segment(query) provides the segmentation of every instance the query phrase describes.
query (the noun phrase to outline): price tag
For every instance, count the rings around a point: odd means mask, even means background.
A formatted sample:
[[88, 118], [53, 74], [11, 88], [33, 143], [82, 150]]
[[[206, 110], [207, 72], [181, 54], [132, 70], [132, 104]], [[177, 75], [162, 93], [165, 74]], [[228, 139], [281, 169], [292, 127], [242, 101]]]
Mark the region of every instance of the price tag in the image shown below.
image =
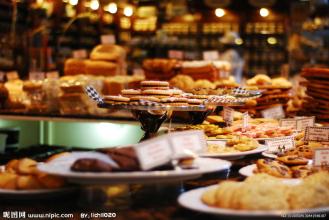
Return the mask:
[[279, 123], [280, 125], [280, 127], [289, 127], [295, 129], [296, 129], [297, 121], [298, 120], [293, 118], [289, 118], [287, 119], [280, 119]]
[[73, 53], [73, 58], [79, 59], [83, 59], [87, 58], [88, 54], [87, 56], [87, 51], [85, 49], [81, 49], [79, 50], [74, 50]]
[[47, 72], [46, 74], [46, 78], [49, 79], [58, 79], [59, 77], [59, 72], [57, 71], [50, 71], [52, 72]]
[[172, 150], [168, 137], [164, 136], [166, 137], [161, 137], [149, 140], [136, 145], [135, 146], [135, 150], [142, 170], [149, 170], [155, 167], [165, 164], [170, 161], [171, 161], [173, 153]]
[[265, 118], [280, 119], [285, 117], [285, 114], [283, 110], [282, 105], [277, 105], [277, 106], [261, 111], [262, 116]]
[[18, 75], [17, 71], [10, 71], [12, 72], [7, 72], [6, 75], [8, 81], [10, 81], [14, 80], [19, 79], [19, 75]]
[[1, 71], [0, 72], [0, 82], [4, 82], [5, 80], [5, 74], [6, 76], [5, 72]]
[[184, 52], [184, 58], [187, 60], [196, 60], [198, 57], [198, 53], [189, 51], [185, 51], [187, 52]]
[[329, 149], [327, 148], [317, 148], [315, 149], [314, 150], [313, 165], [316, 166], [329, 166]]
[[231, 126], [233, 122], [234, 116], [234, 111], [233, 109], [228, 107], [224, 107], [223, 110], [223, 118], [226, 123], [227, 126]]
[[269, 140], [266, 140], [265, 142], [268, 147], [268, 151], [272, 153], [276, 152], [285, 151], [291, 149], [295, 147], [294, 143], [294, 139], [292, 136], [288, 136], [290, 137], [277, 138]]
[[201, 152], [207, 147], [207, 143], [206, 141], [204, 132], [199, 130], [192, 130], [194, 131], [189, 131], [170, 133], [169, 137], [173, 152], [174, 152], [174, 158], [178, 158], [184, 156], [196, 156], [196, 153]]
[[204, 51], [203, 54], [203, 60], [214, 61], [212, 60], [217, 60], [219, 59], [219, 55], [218, 51], [214, 51], [216, 50], [212, 51]]
[[101, 44], [115, 44], [116, 42], [115, 36], [113, 35], [101, 35]]
[[305, 133], [305, 137], [304, 140], [307, 141], [329, 141], [329, 127], [306, 127]]
[[243, 113], [243, 128], [247, 128], [249, 125], [249, 116], [248, 112], [244, 112], [246, 113]]
[[184, 57], [184, 53], [183, 51], [175, 50], [169, 50], [168, 53], [168, 57], [172, 59], [178, 59], [182, 60]]
[[315, 124], [315, 117], [313, 116], [311, 117], [305, 117], [297, 119], [296, 129], [299, 130], [305, 130], [307, 126], [308, 127], [313, 127]]
[[29, 80], [33, 81], [37, 81], [44, 80], [45, 78], [45, 73], [43, 72], [30, 72], [29, 75]]

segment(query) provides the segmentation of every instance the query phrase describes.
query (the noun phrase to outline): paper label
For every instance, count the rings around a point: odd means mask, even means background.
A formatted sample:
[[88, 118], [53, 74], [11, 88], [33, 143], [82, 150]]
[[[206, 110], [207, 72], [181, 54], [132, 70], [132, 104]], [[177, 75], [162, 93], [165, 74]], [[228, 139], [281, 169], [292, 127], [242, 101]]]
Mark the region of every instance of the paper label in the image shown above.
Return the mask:
[[233, 109], [228, 107], [224, 107], [223, 110], [223, 118], [226, 123], [227, 126], [231, 126], [233, 122], [234, 116], [234, 111]]
[[10, 71], [12, 72], [8, 72], [6, 73], [7, 81], [11, 81], [14, 80], [19, 79], [19, 75], [18, 75], [17, 71]]
[[247, 128], [249, 125], [249, 116], [248, 112], [244, 112], [246, 113], [243, 113], [243, 128]]
[[153, 139], [143, 142], [139, 144], [135, 145], [135, 150], [142, 170], [149, 170], [155, 167], [165, 164], [170, 161], [171, 161], [173, 153], [171, 148], [170, 143], [167, 137], [161, 137]]
[[172, 59], [178, 59], [182, 60], [184, 57], [184, 53], [183, 51], [175, 50], [169, 50], [168, 53], [168, 57]]
[[29, 80], [34, 81], [40, 81], [45, 79], [45, 73], [43, 72], [30, 72], [29, 75]]
[[279, 123], [280, 125], [280, 127], [289, 127], [295, 129], [296, 129], [297, 120], [293, 118], [290, 118], [286, 119], [280, 119]]
[[204, 132], [199, 130], [193, 130], [191, 131], [177, 132], [169, 134], [169, 137], [173, 152], [174, 152], [174, 158], [178, 158], [182, 156], [191, 156], [196, 157], [198, 152], [202, 152], [207, 147], [207, 143], [206, 141]]
[[285, 116], [285, 114], [283, 110], [282, 105], [277, 105], [277, 106], [261, 111], [261, 113], [264, 118], [279, 119], [284, 118]]
[[79, 50], [74, 50], [73, 53], [73, 58], [79, 59], [83, 59], [87, 58], [88, 54], [87, 56], [87, 51], [85, 49], [81, 49]]
[[314, 149], [313, 165], [316, 166], [329, 166], [329, 148], [318, 148]]
[[4, 82], [5, 80], [5, 74], [6, 76], [5, 72], [1, 71], [0, 72], [0, 82]]
[[307, 141], [329, 141], [329, 127], [307, 127], [305, 131], [305, 136], [304, 140]]
[[116, 42], [115, 36], [113, 35], [101, 35], [101, 44], [115, 44]]
[[211, 61], [216, 60], [217, 60], [219, 59], [219, 55], [218, 51], [212, 50], [214, 51], [204, 51], [203, 54], [203, 60]]
[[296, 129], [299, 130], [305, 130], [307, 126], [308, 127], [313, 127], [315, 124], [315, 117], [313, 116], [311, 117], [305, 117], [297, 119]]
[[283, 151], [283, 152], [287, 150], [291, 149], [295, 147], [294, 143], [294, 138], [291, 136], [288, 137], [278, 138], [267, 140], [265, 142], [268, 147], [268, 151], [271, 152], [278, 152]]
[[49, 79], [58, 79], [59, 77], [59, 72], [57, 71], [50, 71], [52, 72], [47, 72], [46, 74], [46, 78]]

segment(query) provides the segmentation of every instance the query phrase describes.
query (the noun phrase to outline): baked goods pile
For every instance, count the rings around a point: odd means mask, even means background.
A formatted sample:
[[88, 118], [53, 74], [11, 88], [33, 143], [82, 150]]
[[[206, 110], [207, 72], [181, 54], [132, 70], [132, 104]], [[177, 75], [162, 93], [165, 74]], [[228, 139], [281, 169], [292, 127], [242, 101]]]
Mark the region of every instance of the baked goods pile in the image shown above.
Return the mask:
[[207, 152], [207, 153], [222, 154], [228, 153], [241, 152], [248, 151], [256, 149], [259, 145], [259, 144], [255, 139], [243, 137], [241, 138], [234, 137], [236, 138], [231, 139], [226, 142], [226, 146], [221, 146], [217, 144], [208, 143]]
[[0, 171], [0, 189], [19, 190], [47, 189], [53, 189], [63, 187], [65, 184], [65, 180], [59, 177], [49, 175], [41, 172], [36, 168], [37, 162], [28, 158], [24, 158], [19, 160], [15, 159], [10, 161], [5, 165], [3, 170]]
[[104, 76], [125, 75], [126, 73], [126, 53], [124, 49], [120, 46], [116, 45], [107, 45], [98, 45], [91, 51], [90, 55], [90, 59], [82, 59], [70, 58], [65, 61], [64, 70], [64, 75], [78, 75], [83, 74], [100, 76]]
[[158, 58], [156, 59], [145, 59], [143, 62], [143, 68], [146, 78], [150, 80], [168, 80], [175, 76], [177, 73], [179, 69], [179, 65], [180, 65], [178, 61], [174, 59], [162, 59]]
[[259, 174], [249, 177], [243, 182], [226, 181], [222, 182], [216, 187], [211, 188], [204, 192], [201, 197], [202, 202], [209, 206], [228, 209], [245, 210], [296, 210], [329, 206], [329, 172], [318, 172], [307, 177], [297, 185], [289, 185], [278, 178], [273, 177], [266, 174]]
[[306, 79], [305, 85], [307, 89], [305, 93], [309, 96], [304, 99], [303, 108], [303, 114], [311, 115], [315, 115], [318, 120], [324, 123], [329, 123], [329, 92], [328, 88], [329, 86], [329, 68], [304, 68], [300, 75]]
[[279, 104], [281, 104], [284, 110], [286, 109], [288, 101], [292, 98], [291, 93], [292, 84], [286, 79], [281, 77], [272, 79], [266, 75], [260, 74], [246, 81], [247, 88], [252, 89], [257, 89], [262, 90], [262, 96], [258, 98], [247, 101], [245, 106], [235, 108], [243, 112], [248, 111], [252, 115], [256, 117], [261, 117], [261, 111], [270, 108]]

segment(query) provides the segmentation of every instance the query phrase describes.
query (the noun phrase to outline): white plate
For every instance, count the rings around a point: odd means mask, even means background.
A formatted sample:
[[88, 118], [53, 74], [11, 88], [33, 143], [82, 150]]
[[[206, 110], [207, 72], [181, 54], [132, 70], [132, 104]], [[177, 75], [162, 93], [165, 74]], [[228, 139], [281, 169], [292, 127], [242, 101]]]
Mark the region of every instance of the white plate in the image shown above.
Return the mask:
[[23, 200], [26, 199], [34, 199], [49, 198], [53, 198], [61, 196], [75, 192], [78, 189], [74, 187], [62, 187], [64, 188], [50, 189], [43, 189], [23, 190], [18, 190], [0, 189], [0, 198], [17, 199]]
[[205, 187], [199, 189], [191, 190], [180, 195], [178, 199], [178, 203], [185, 208], [196, 211], [209, 214], [220, 215], [232, 216], [247, 217], [255, 217], [259, 216], [268, 217], [280, 217], [283, 215], [289, 215], [301, 213], [329, 213], [329, 207], [316, 208], [304, 210], [286, 211], [271, 211], [267, 210], [262, 211], [262, 210], [257, 211], [249, 210], [244, 210], [226, 209], [208, 206], [201, 201], [201, 197], [204, 192], [212, 187], [218, 187], [218, 185], [213, 186]]
[[177, 181], [195, 178], [199, 177], [203, 174], [208, 173], [229, 169], [232, 164], [228, 161], [218, 159], [204, 158], [199, 158], [195, 159], [194, 164], [199, 168], [191, 169], [186, 169], [176, 168], [175, 170], [159, 171], [145, 171], [123, 172], [103, 172], [99, 173], [91, 172], [79, 172], [71, 171], [71, 166], [74, 162], [74, 160], [69, 160], [65, 161], [63, 157], [59, 162], [55, 160], [49, 163], [41, 164], [38, 165], [38, 169], [43, 172], [50, 174], [64, 177], [68, 179], [68, 181], [81, 184], [98, 184], [121, 183], [143, 183], [166, 182]]
[[218, 158], [233, 159], [241, 158], [247, 155], [257, 154], [267, 150], [268, 148], [267, 146], [263, 145], [259, 145], [259, 147], [253, 150], [241, 152], [222, 153], [200, 153], [199, 156], [204, 157], [214, 157]]
[[267, 151], [263, 151], [265, 152], [262, 152], [262, 154], [265, 158], [266, 157], [273, 159], [276, 159], [278, 156], [275, 154], [271, 153]]

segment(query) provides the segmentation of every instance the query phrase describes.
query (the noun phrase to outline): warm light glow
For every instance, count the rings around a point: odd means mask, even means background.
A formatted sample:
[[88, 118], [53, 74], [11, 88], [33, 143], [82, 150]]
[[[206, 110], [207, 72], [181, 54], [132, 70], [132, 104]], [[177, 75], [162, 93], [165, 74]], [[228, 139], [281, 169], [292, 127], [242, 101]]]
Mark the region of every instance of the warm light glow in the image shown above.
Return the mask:
[[69, 0], [69, 4], [74, 6], [78, 4], [78, 0]]
[[108, 11], [110, 13], [115, 14], [117, 11], [118, 10], [117, 5], [116, 3], [112, 2], [113, 3], [109, 3], [105, 8], [105, 11]]
[[217, 8], [215, 11], [215, 15], [218, 17], [223, 17], [225, 14], [225, 10], [221, 8]]
[[133, 14], [133, 8], [130, 6], [126, 6], [124, 9], [123, 14], [128, 17], [132, 16]]
[[265, 17], [267, 17], [269, 14], [270, 13], [268, 9], [266, 8], [261, 8], [259, 11], [260, 16]]
[[93, 10], [97, 10], [99, 8], [99, 4], [98, 0], [92, 0], [90, 3], [90, 8]]
[[37, 5], [42, 5], [44, 2], [44, 0], [38, 0], [36, 1]]
[[243, 44], [243, 40], [240, 38], [239, 38], [235, 40], [235, 43], [238, 45], [242, 45]]
[[271, 37], [267, 38], [267, 40], [268, 44], [272, 44], [271, 45], [277, 44], [277, 39], [274, 37]]

